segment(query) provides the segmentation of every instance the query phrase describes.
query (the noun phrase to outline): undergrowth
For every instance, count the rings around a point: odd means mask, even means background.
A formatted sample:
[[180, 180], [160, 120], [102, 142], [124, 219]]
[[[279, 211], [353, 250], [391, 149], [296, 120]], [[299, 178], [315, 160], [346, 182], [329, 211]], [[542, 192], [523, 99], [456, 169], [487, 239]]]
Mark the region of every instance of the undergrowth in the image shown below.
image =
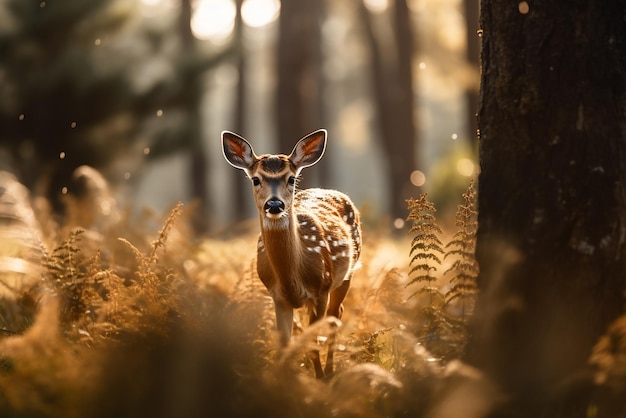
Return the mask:
[[[422, 194], [418, 199], [411, 199], [407, 201], [409, 213], [407, 220], [413, 222], [409, 232], [412, 237], [410, 252], [410, 279], [407, 286], [416, 289], [410, 296], [420, 299], [414, 330], [425, 347], [445, 362], [462, 356], [468, 337], [468, 321], [472, 314], [478, 274], [478, 266], [474, 256], [477, 229], [476, 192], [472, 181], [463, 195], [463, 204], [458, 206], [455, 225], [457, 229], [445, 247], [442, 240], [445, 233], [436, 218], [436, 208], [427, 198], [427, 193]], [[452, 264], [442, 272], [443, 261], [448, 261]]]
[[[255, 230], [229, 239], [210, 238], [194, 241], [189, 230], [190, 216], [177, 204], [157, 229], [154, 219], [143, 213], [143, 229], [121, 214], [105, 229], [70, 223], [43, 233], [47, 244], [27, 247], [29, 260], [40, 259], [41, 269], [27, 270], [26, 264], [0, 262], [3, 283], [16, 278], [24, 287], [2, 298], [0, 344], [0, 417], [96, 418], [149, 416], [154, 418], [222, 416], [227, 417], [413, 417], [436, 416], [448, 407], [447, 399], [457, 399], [457, 408], [466, 408], [466, 395], [454, 388], [489, 387], [478, 372], [458, 362], [469, 336], [469, 322], [473, 312], [478, 268], [473, 255], [476, 243], [476, 191], [471, 183], [457, 211], [454, 231], [445, 231], [438, 222], [434, 205], [423, 195], [409, 201], [410, 241], [394, 240], [366, 230], [360, 269], [346, 298], [343, 322], [325, 319], [308, 328], [296, 314], [294, 336], [287, 350], [277, 350], [273, 302], [256, 274]], [[608, 392], [601, 395], [618, 404], [623, 397], [624, 319], [597, 346], [592, 359]], [[335, 374], [327, 380], [315, 380], [308, 355], [313, 350], [320, 350], [323, 358], [329, 340], [335, 340]], [[5, 270], [12, 266], [22, 267], [9, 274]]]
[[[436, 219], [434, 206], [425, 195], [408, 201], [410, 228], [410, 258], [406, 260], [406, 242], [366, 233], [361, 262], [346, 300], [343, 322], [321, 321], [309, 328], [297, 314], [293, 340], [287, 350], [277, 350], [273, 303], [256, 272], [254, 231], [228, 239], [210, 238], [194, 241], [189, 228], [191, 215], [179, 204], [160, 222], [143, 213], [141, 222], [131, 221], [129, 216], [117, 212], [115, 222], [98, 222], [102, 229], [70, 222], [53, 230], [41, 230], [46, 243], [38, 256], [42, 267], [24, 289], [5, 299], [3, 311], [26, 312], [21, 319], [11, 322], [6, 316], [0, 336], [0, 416], [7, 417], [194, 417], [199, 416], [276, 417], [317, 417], [321, 416], [376, 417], [426, 416], [447, 364], [460, 356], [468, 336], [467, 324], [472, 313], [478, 269], [473, 256], [476, 229], [475, 190], [470, 185], [457, 212], [455, 232], [446, 234]], [[329, 340], [335, 340], [335, 375], [325, 382], [314, 379], [309, 357], [310, 350], [320, 350], [323, 358]], [[53, 217], [44, 215], [41, 219], [50, 228]]]

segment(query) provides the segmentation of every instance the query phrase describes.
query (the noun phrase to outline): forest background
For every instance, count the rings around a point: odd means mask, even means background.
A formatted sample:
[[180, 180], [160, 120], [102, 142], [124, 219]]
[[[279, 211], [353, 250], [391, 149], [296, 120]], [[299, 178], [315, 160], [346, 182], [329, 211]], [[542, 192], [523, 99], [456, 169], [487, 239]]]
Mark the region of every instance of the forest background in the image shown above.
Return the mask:
[[[482, 0], [480, 5], [468, 0], [273, 1], [269, 0], [91, 0], [40, 1], [4, 0], [0, 3], [0, 322], [0, 411], [2, 416], [207, 416], [272, 416], [289, 411], [291, 416], [558, 417], [626, 417], [626, 322], [624, 314], [626, 179], [626, 8], [623, 0], [519, 1]], [[361, 209], [365, 233], [361, 267], [349, 292], [342, 324], [327, 320], [307, 329], [297, 316], [291, 346], [277, 351], [271, 303], [255, 272], [256, 217], [246, 179], [222, 160], [218, 133], [225, 128], [249, 138], [259, 152], [288, 152], [298, 138], [322, 126], [329, 130], [330, 144], [322, 163], [306, 172], [302, 186], [333, 187], [349, 193]], [[329, 341], [337, 342], [337, 372], [324, 382], [313, 379], [307, 352], [326, 349]]]
[[3, 86], [1, 117], [4, 162], [32, 190], [50, 198], [58, 210], [61, 193], [72, 193], [71, 172], [85, 163], [101, 171], [116, 187], [116, 196], [137, 209], [148, 205], [161, 213], [177, 201], [198, 201], [200, 218], [214, 230], [253, 216], [254, 210], [242, 177], [223, 164], [218, 134], [226, 128], [252, 140], [259, 152], [288, 153], [298, 139], [321, 126], [329, 130], [330, 144], [322, 168], [306, 174], [307, 184], [342, 189], [371, 212], [370, 219], [404, 220], [406, 213], [405, 200], [429, 189], [434, 199], [453, 209], [475, 170], [475, 121], [478, 74], [477, 2], [414, 0], [393, 6], [386, 1], [293, 2], [208, 0], [198, 1], [151, 0], [126, 2], [110, 1], [39, 3], [3, 1]]

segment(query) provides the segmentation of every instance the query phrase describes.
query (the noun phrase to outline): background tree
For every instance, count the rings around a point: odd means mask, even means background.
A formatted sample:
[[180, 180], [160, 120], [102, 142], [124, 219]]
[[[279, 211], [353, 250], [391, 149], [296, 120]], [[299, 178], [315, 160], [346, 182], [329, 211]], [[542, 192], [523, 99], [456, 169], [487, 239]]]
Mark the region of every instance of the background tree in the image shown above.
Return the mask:
[[[244, 24], [242, 16], [242, 10], [243, 0], [236, 0], [236, 13], [234, 27], [234, 42], [236, 50], [236, 65], [238, 76], [235, 95], [236, 94], [234, 114], [234, 131], [242, 136], [247, 137], [247, 119], [248, 115], [247, 98], [247, 94], [248, 78], [246, 73], [248, 68], [244, 38]], [[244, 176], [233, 176], [233, 185], [232, 190], [234, 198], [233, 213], [234, 211], [234, 220], [241, 221], [245, 219], [247, 215], [246, 206], [248, 199], [248, 192], [247, 181]]]
[[194, 80], [217, 63], [228, 52], [209, 54], [193, 48], [188, 27], [189, 5], [182, 7], [183, 31], [174, 31], [179, 26], [176, 20], [155, 23], [142, 19], [135, 1], [110, 0], [49, 2], [26, 2], [19, 0], [8, 0], [6, 4], [5, 24], [0, 30], [0, 72], [3, 78], [0, 93], [0, 146], [4, 159], [4, 168], [14, 172], [26, 186], [51, 199], [57, 209], [61, 208], [59, 197], [64, 187], [70, 185], [72, 173], [77, 166], [87, 164], [105, 172], [109, 180], [121, 180], [144, 159], [146, 153], [153, 159], [182, 149], [193, 150], [192, 183], [196, 195], [201, 197], [206, 189], [200, 182], [206, 178], [198, 149], [197, 114], [198, 90]]
[[[414, 98], [412, 68], [412, 59], [414, 52], [410, 13], [406, 0], [394, 0], [391, 12], [391, 24], [382, 20], [388, 17], [383, 15], [372, 15], [364, 4], [360, 5], [371, 56], [371, 64], [373, 92], [383, 150], [386, 158], [386, 164], [389, 170], [390, 212], [392, 219], [404, 218], [406, 211], [406, 200], [414, 193], [409, 174], [416, 168], [416, 129], [414, 117]], [[392, 28], [392, 33], [387, 37], [385, 31]]]
[[587, 366], [592, 346], [624, 308], [626, 204], [626, 132], [625, 91], [626, 69], [626, 43], [625, 6], [622, 0], [596, 2], [589, 0], [563, 1], [506, 2], [483, 0], [481, 5], [482, 67], [479, 119], [480, 138], [479, 217], [477, 256], [480, 266], [476, 327], [469, 354], [473, 362], [483, 368], [512, 396], [511, 402], [526, 416], [586, 416], [590, 391], [581, 391], [590, 384]]
[[324, 12], [323, 1], [314, 1], [282, 0], [279, 21], [279, 36], [277, 42], [277, 79], [276, 106], [278, 141], [278, 149], [282, 152], [289, 152], [297, 140], [310, 132], [323, 126], [322, 115], [322, 77], [321, 26]]

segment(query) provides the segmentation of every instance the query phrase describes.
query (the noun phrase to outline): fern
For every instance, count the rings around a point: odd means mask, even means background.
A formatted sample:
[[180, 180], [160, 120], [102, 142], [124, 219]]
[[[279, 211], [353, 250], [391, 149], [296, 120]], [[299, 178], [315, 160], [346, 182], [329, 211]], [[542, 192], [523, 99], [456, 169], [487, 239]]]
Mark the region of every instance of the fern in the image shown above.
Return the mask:
[[477, 224], [477, 212], [475, 207], [476, 197], [476, 191], [472, 180], [463, 196], [464, 203], [458, 206], [456, 217], [456, 225], [458, 229], [452, 239], [446, 246], [447, 251], [444, 258], [457, 257], [452, 266], [443, 274], [453, 273], [450, 282], [452, 286], [445, 294], [446, 305], [450, 305], [454, 302], [459, 305], [461, 320], [466, 321], [472, 312], [477, 285], [477, 278], [479, 270], [475, 255]]
[[175, 221], [182, 212], [182, 203], [178, 203], [170, 213], [157, 237], [151, 244], [148, 252], [144, 253], [126, 239], [119, 238], [134, 254], [139, 265], [134, 277], [131, 281], [129, 289], [133, 295], [129, 304], [132, 310], [125, 312], [128, 316], [146, 324], [168, 323], [171, 316], [175, 315], [179, 306], [176, 293], [176, 288], [179, 283], [177, 275], [171, 269], [165, 268], [159, 262], [158, 251], [161, 247], [165, 252], [165, 245], [170, 231]]
[[410, 279], [407, 286], [417, 286], [417, 290], [412, 293], [408, 298], [417, 297], [426, 302], [419, 310], [416, 331], [419, 341], [432, 353], [443, 358], [449, 355], [447, 338], [453, 333], [445, 309], [445, 296], [436, 284], [438, 277], [436, 273], [441, 265], [444, 254], [443, 243], [439, 237], [443, 234], [441, 227], [437, 224], [435, 215], [436, 209], [434, 205], [427, 200], [427, 196], [424, 192], [417, 200], [413, 199], [407, 200], [409, 212], [407, 220], [414, 222], [408, 233], [413, 235], [410, 252]]
[[441, 257], [444, 253], [442, 240], [438, 237], [443, 233], [441, 227], [437, 224], [435, 215], [436, 209], [433, 203], [427, 201], [427, 194], [423, 193], [417, 200], [413, 199], [407, 199], [409, 214], [406, 221], [412, 221], [412, 225], [408, 233], [413, 235], [409, 256], [411, 257], [409, 264], [411, 268], [410, 273], [410, 279], [407, 285], [416, 285], [420, 288], [409, 297], [410, 298], [419, 294], [428, 294], [430, 299], [429, 304], [432, 305], [442, 298], [440, 291], [433, 285], [437, 278], [433, 275], [441, 264]]
[[92, 287], [87, 273], [89, 261], [84, 259], [81, 255], [81, 251], [78, 245], [81, 235], [84, 231], [80, 229], [76, 229], [69, 234], [68, 238], [53, 250], [51, 254], [44, 253], [43, 264], [46, 269], [44, 276], [53, 289], [59, 294], [63, 303], [62, 308], [62, 314], [64, 319], [71, 322], [76, 320], [87, 311]]

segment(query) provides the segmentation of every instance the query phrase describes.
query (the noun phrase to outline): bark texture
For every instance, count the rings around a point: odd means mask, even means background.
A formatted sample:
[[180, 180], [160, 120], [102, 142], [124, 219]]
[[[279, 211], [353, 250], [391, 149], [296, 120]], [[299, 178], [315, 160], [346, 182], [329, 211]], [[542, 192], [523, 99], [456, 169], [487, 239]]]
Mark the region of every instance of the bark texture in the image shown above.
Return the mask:
[[468, 350], [471, 361], [485, 370], [510, 394], [526, 416], [586, 416], [587, 397], [581, 395], [589, 383], [588, 360], [592, 346], [624, 308], [626, 213], [625, 175], [626, 151], [625, 81], [626, 77], [626, 26], [624, 1], [563, 0], [520, 2], [482, 0], [480, 24], [482, 31], [482, 73], [478, 121], [480, 133], [479, 221], [477, 256], [481, 269], [474, 338]]

